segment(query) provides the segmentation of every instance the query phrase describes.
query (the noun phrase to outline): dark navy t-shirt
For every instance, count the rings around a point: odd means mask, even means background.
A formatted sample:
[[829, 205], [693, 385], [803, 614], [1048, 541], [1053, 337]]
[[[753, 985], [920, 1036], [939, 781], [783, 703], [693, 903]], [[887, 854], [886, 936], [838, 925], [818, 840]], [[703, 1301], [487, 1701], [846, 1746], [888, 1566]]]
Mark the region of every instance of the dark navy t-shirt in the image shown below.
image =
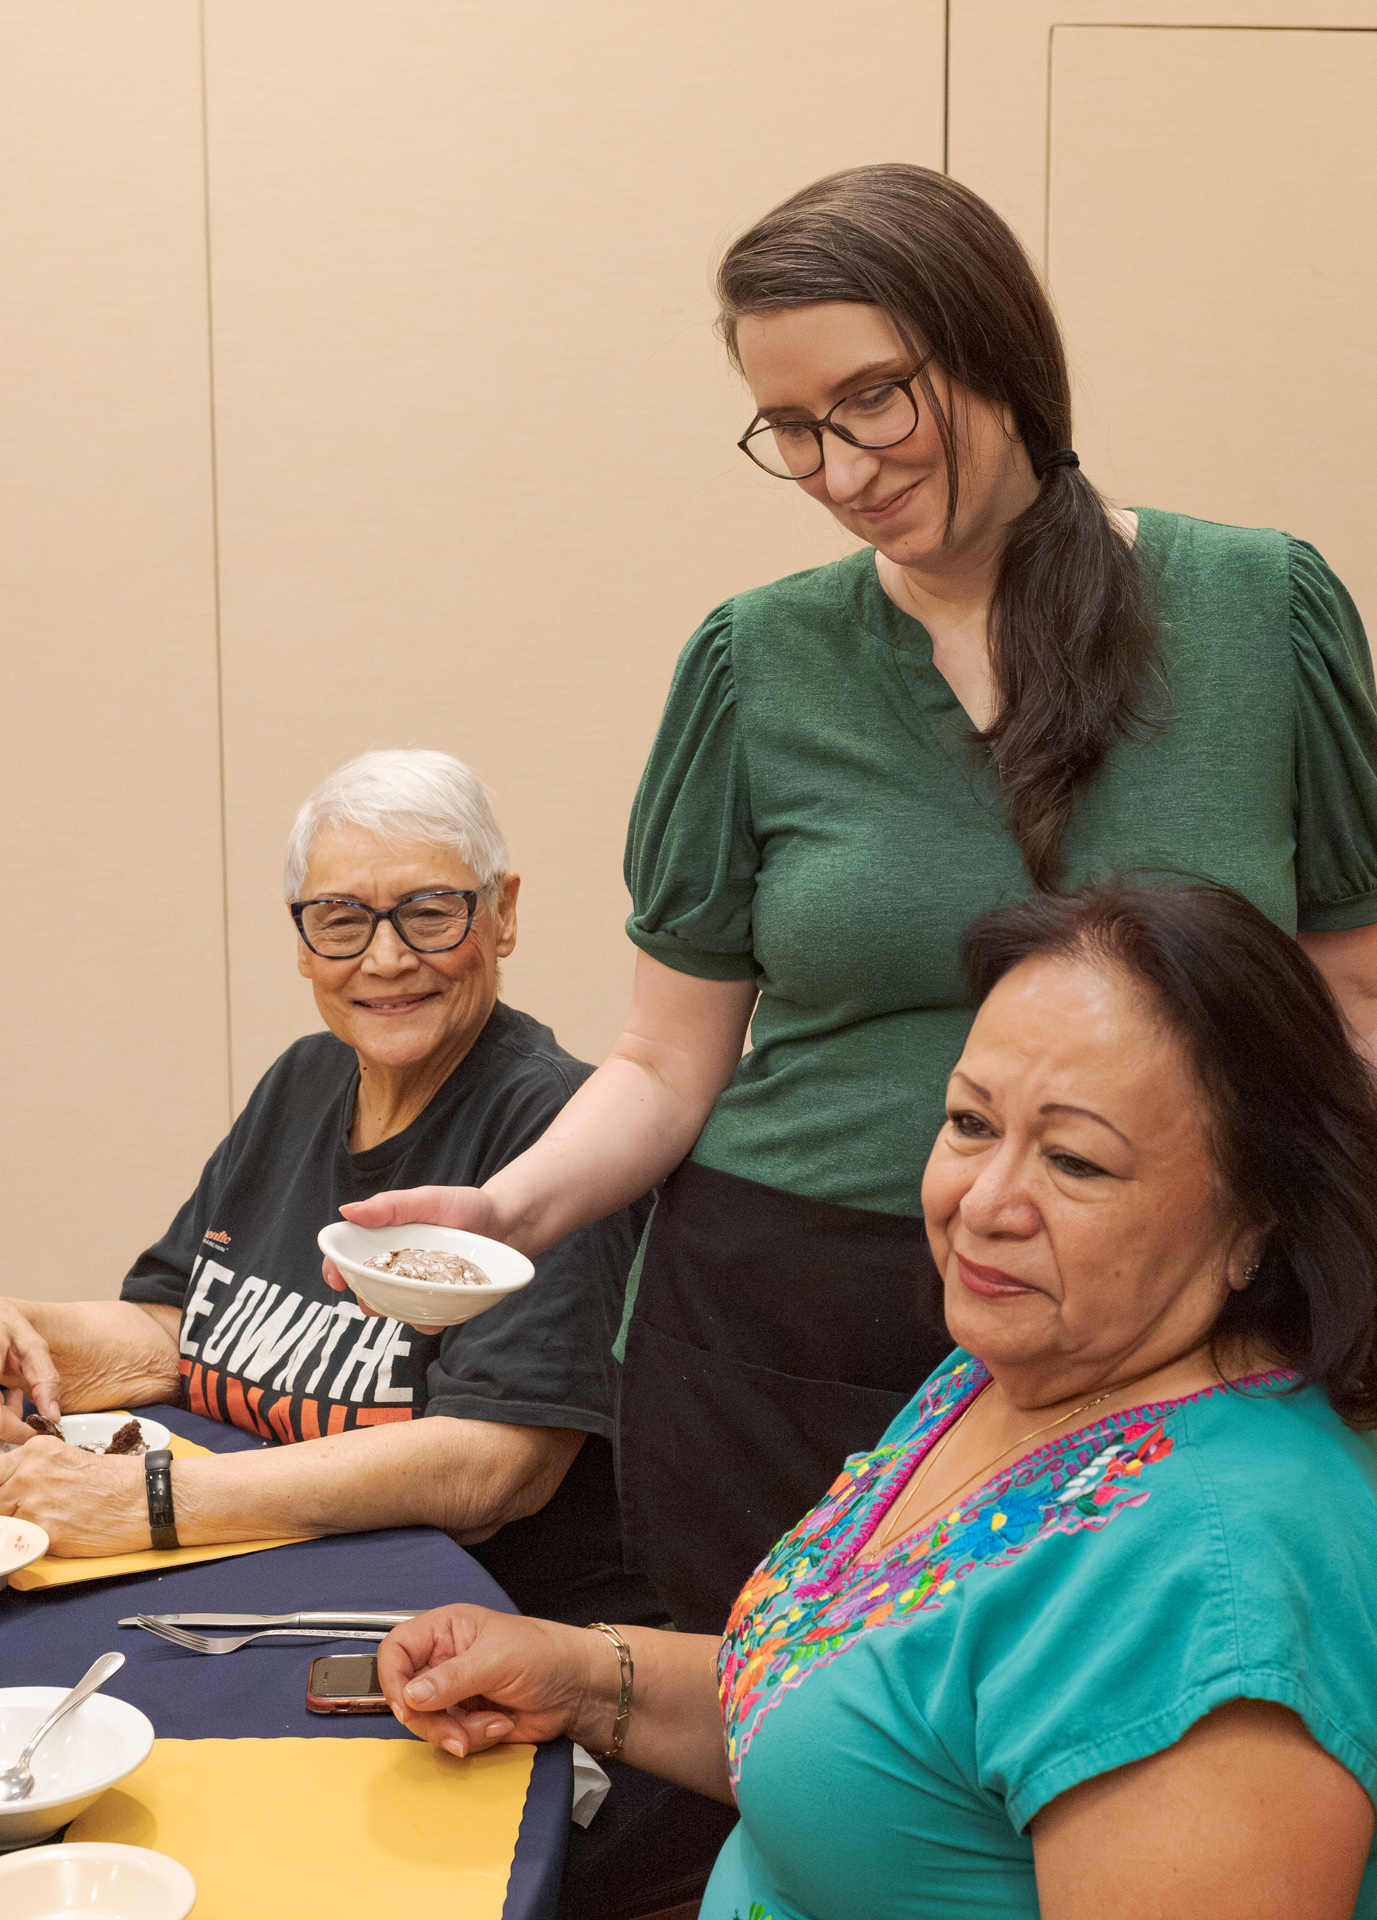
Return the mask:
[[290, 1046], [263, 1078], [166, 1234], [137, 1260], [121, 1289], [122, 1299], [179, 1307], [181, 1364], [187, 1406], [273, 1440], [288, 1442], [367, 1426], [438, 1415], [580, 1430], [590, 1435], [557, 1494], [541, 1513], [503, 1529], [475, 1552], [524, 1609], [566, 1618], [606, 1605], [619, 1619], [654, 1610], [623, 1573], [610, 1447], [615, 1379], [611, 1348], [643, 1214], [636, 1208], [576, 1231], [537, 1258], [533, 1282], [475, 1319], [431, 1337], [395, 1320], [366, 1317], [355, 1299], [325, 1286], [315, 1235], [348, 1203], [384, 1190], [425, 1185], [479, 1185], [531, 1145], [592, 1070], [558, 1046], [549, 1028], [499, 1002], [468, 1055], [409, 1128], [358, 1154], [347, 1144], [359, 1074], [355, 1052], [331, 1034], [309, 1035]]

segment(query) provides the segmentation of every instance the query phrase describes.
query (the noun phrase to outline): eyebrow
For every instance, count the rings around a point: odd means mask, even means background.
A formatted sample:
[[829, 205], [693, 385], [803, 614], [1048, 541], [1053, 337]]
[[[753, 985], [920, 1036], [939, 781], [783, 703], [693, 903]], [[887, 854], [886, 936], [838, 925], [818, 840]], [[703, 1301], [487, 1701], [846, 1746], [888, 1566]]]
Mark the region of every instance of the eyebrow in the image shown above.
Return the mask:
[[1113, 1133], [1128, 1147], [1132, 1145], [1127, 1136], [1100, 1114], [1091, 1109], [1069, 1103], [1045, 1103], [1039, 1110], [1040, 1114], [1068, 1113], [1081, 1115], [1101, 1125]]
[[[1038, 1110], [1040, 1115], [1063, 1113], [1076, 1114], [1089, 1119], [1103, 1126], [1113, 1133], [1129, 1148], [1133, 1145], [1126, 1135], [1103, 1116], [1094, 1110], [1071, 1103], [1050, 1102], [1042, 1105]], [[962, 1079], [981, 1099], [992, 1103], [991, 1093], [959, 1068], [953, 1071], [952, 1077]]]
[[[895, 372], [895, 367], [904, 356], [890, 355], [878, 360], [863, 364], [827, 390], [834, 397], [846, 397], [849, 391], [862, 390], [866, 385], [883, 383], [887, 379], [907, 377]], [[808, 410], [799, 403], [782, 401], [759, 407], [760, 417], [792, 411], [806, 414]]]

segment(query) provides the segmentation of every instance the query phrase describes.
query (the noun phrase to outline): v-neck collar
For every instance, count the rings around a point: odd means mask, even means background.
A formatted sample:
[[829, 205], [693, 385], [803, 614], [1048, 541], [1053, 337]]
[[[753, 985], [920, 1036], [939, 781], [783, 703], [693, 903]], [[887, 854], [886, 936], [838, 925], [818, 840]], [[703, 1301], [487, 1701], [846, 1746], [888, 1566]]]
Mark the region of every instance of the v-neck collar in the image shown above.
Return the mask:
[[878, 578], [875, 549], [866, 548], [837, 565], [837, 582], [844, 612], [875, 642], [892, 667], [901, 688], [898, 711], [907, 729], [924, 748], [940, 750], [981, 808], [1002, 819], [1003, 808], [996, 774], [988, 750], [971, 742], [972, 721], [934, 661], [932, 640], [924, 624], [892, 602]]
[[[987, 750], [973, 745], [968, 738], [975, 724], [935, 662], [932, 638], [921, 620], [903, 610], [885, 591], [878, 574], [876, 549], [867, 546], [837, 565], [838, 582], [845, 605], [864, 630], [888, 652], [906, 691], [918, 726], [913, 730], [937, 741], [966, 777], [995, 783], [994, 771]], [[1179, 516], [1141, 507], [1131, 509], [1137, 516], [1135, 550], [1154, 571], [1166, 562], [1179, 527]]]

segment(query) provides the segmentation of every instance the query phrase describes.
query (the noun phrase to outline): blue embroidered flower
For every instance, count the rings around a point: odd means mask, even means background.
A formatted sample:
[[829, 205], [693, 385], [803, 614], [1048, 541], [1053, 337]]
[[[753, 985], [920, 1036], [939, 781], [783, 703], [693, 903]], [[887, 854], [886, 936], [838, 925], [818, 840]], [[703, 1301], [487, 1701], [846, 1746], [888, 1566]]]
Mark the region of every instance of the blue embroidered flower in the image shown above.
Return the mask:
[[973, 1516], [966, 1529], [951, 1539], [950, 1548], [976, 1561], [980, 1561], [1020, 1543], [1039, 1526], [1046, 1501], [1046, 1489], [1041, 1487], [1025, 1492], [1009, 1487], [1001, 1496]]

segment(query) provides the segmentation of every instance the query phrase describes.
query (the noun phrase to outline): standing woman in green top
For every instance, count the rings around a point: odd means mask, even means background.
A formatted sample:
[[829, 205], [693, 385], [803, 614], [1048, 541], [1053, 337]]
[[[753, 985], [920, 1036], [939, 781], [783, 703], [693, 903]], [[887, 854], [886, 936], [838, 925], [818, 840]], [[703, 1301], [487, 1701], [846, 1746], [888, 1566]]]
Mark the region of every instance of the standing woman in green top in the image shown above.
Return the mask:
[[1307, 948], [1365, 1046], [1377, 1028], [1377, 728], [1369, 654], [1353, 602], [1313, 549], [1285, 535], [1109, 507], [1077, 467], [1064, 351], [1045, 291], [1011, 230], [969, 189], [924, 168], [884, 164], [837, 174], [788, 199], [731, 246], [718, 274], [723, 336], [758, 408], [740, 446], [761, 468], [804, 491], [866, 545], [849, 558], [734, 597], [711, 614], [683, 652], [632, 817], [627, 863], [639, 966], [629, 1023], [611, 1055], [537, 1144], [479, 1190], [421, 1190], [348, 1210], [361, 1223], [420, 1218], [473, 1227], [533, 1252], [663, 1182], [629, 1293], [620, 1418], [620, 1471], [628, 1545], [682, 1629], [718, 1632], [739, 1587], [774, 1539], [822, 1494], [847, 1454], [872, 1445], [949, 1346], [921, 1234], [920, 1174], [943, 1120], [946, 1079], [973, 1018], [958, 967], [957, 934], [974, 915], [1022, 895], [1137, 866], [1191, 870], [1238, 889]]

